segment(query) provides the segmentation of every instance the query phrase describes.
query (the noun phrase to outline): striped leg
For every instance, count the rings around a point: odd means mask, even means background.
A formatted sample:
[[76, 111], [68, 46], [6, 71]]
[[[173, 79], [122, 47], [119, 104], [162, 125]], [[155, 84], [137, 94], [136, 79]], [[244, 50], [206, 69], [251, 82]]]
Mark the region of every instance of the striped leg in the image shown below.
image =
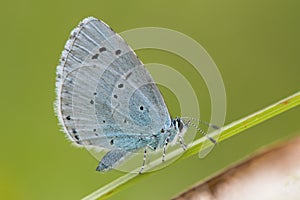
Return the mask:
[[166, 161], [165, 160], [166, 152], [166, 148], [168, 144], [170, 139], [170, 134], [165, 140], [165, 145], [164, 143], [163, 149], [162, 162]]
[[147, 155], [147, 145], [144, 150], [143, 161], [142, 166], [139, 172], [140, 175], [144, 169], [146, 161]]

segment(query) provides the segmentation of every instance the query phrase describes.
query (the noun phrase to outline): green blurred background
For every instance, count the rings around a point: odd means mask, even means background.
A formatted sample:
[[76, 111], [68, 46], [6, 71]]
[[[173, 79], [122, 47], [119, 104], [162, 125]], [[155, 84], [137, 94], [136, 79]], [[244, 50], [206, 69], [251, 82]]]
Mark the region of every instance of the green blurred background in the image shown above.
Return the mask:
[[[299, 25], [300, 15], [300, 2], [296, 0], [241, 1], [237, 0], [219, 1], [197, 0], [191, 1], [90, 1], [57, 1], [22, 0], [17, 1], [1, 1], [1, 22], [1, 67], [0, 80], [1, 98], [0, 199], [79, 199], [123, 174], [117, 171], [112, 171], [105, 174], [98, 173], [94, 170], [98, 162], [86, 150], [73, 147], [65, 138], [58, 125], [53, 109], [53, 103], [55, 99], [55, 73], [59, 57], [70, 32], [84, 17], [92, 15], [103, 20], [117, 32], [139, 27], [156, 26], [177, 30], [193, 38], [207, 50], [217, 65], [223, 77], [227, 94], [227, 123], [241, 118], [299, 90], [300, 62], [299, 58], [300, 42], [300, 29]], [[299, 123], [300, 109], [296, 108], [219, 144], [207, 158], [200, 160], [196, 155], [165, 168], [140, 181], [116, 195], [111, 199], [168, 199], [202, 179], [211, 175], [262, 147], [273, 142], [291, 137], [299, 132]], [[203, 99], [200, 106], [205, 120], [209, 120], [210, 110], [209, 97], [201, 77], [194, 77], [188, 63], [174, 55], [161, 51], [146, 50], [137, 52], [142, 61], [163, 63], [190, 74], [194, 86], [199, 89], [199, 95]], [[167, 94], [165, 94], [171, 113], [177, 111]]]

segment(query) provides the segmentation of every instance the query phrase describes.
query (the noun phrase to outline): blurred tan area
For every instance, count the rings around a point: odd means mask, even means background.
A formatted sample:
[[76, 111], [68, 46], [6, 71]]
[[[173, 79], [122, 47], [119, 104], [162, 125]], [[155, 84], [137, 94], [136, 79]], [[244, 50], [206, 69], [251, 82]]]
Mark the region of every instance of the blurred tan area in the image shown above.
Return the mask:
[[298, 200], [300, 196], [300, 136], [289, 141], [276, 146], [271, 147], [263, 151], [243, 162], [225, 171], [211, 179], [196, 186], [173, 199], [176, 200], [183, 200], [187, 199], [192, 200], [250, 200], [254, 199], [261, 200]]

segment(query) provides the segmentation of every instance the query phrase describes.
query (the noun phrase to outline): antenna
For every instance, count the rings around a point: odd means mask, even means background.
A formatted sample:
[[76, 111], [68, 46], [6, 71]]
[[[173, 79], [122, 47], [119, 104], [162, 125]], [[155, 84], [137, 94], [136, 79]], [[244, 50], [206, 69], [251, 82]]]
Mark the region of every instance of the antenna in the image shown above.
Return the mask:
[[216, 145], [217, 143], [218, 142], [211, 137], [207, 135], [207, 132], [206, 132], [197, 126], [193, 123], [190, 121], [196, 121], [207, 126], [212, 128], [216, 130], [220, 129], [219, 127], [210, 123], [194, 118], [187, 117], [184, 117], [180, 119], [186, 118], [184, 119], [188, 119], [188, 121], [186, 123], [187, 126], [191, 125], [192, 126], [199, 132], [203, 135], [207, 137], [212, 143]]
[[212, 128], [216, 130], [220, 129], [221, 128], [216, 125], [209, 123], [205, 121], [200, 120], [200, 119], [189, 117], [181, 117], [181, 119], [185, 119], [184, 118], [190, 121], [192, 121], [190, 120], [196, 121], [207, 126]]

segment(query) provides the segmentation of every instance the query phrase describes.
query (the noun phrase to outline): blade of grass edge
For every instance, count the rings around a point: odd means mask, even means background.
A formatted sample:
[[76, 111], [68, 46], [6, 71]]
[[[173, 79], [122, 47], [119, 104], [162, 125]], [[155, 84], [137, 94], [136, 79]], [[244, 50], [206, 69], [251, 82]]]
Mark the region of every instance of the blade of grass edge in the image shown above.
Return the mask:
[[[210, 133], [209, 136], [213, 137], [220, 134], [218, 142], [220, 142], [233, 136], [245, 130], [280, 114], [300, 104], [300, 91], [267, 107], [243, 118], [229, 124], [225, 126], [220, 129]], [[85, 197], [82, 199], [87, 200], [101, 198], [105, 199], [113, 195], [127, 187], [134, 182], [149, 175], [150, 173], [145, 173], [141, 175], [136, 173], [128, 173], [111, 182]], [[199, 152], [202, 144], [207, 138], [203, 136], [202, 138], [195, 140], [179, 159], [176, 161], [178, 161], [191, 156]], [[160, 158], [151, 162], [147, 168], [149, 170], [162, 163]], [[169, 157], [172, 158], [182, 153], [182, 149], [178, 149], [169, 153]], [[210, 143], [205, 143], [209, 144], [203, 148], [207, 148], [214, 144]]]

